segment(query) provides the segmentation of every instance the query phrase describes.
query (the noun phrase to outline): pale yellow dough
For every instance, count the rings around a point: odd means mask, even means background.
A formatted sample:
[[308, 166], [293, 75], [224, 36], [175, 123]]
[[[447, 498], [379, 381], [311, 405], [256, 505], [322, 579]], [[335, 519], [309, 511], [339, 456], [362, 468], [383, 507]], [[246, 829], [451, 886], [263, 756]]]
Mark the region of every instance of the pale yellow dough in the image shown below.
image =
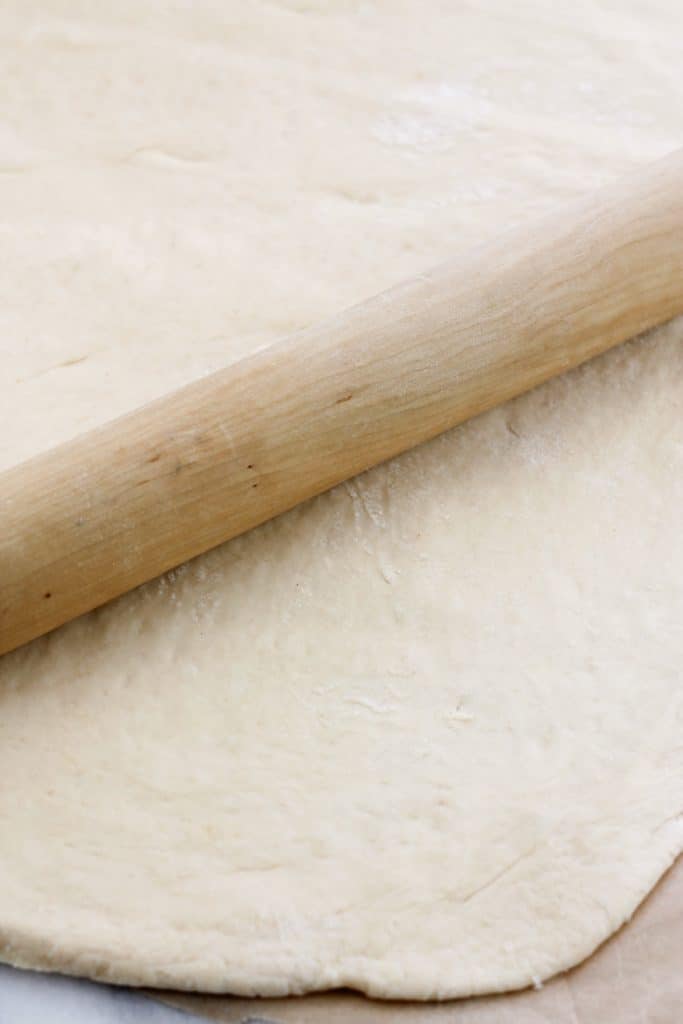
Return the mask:
[[[8, 962], [122, 982], [272, 995], [348, 984], [378, 996], [441, 998], [535, 984], [585, 957], [627, 918], [683, 846], [683, 328], [677, 322], [334, 491], [0, 661], [0, 956]], [[14, 0], [0, 10], [0, 465], [9, 465], [382, 288], [480, 240], [681, 143], [680, 4], [670, 2], [448, 3], [431, 0], [293, 2]]]

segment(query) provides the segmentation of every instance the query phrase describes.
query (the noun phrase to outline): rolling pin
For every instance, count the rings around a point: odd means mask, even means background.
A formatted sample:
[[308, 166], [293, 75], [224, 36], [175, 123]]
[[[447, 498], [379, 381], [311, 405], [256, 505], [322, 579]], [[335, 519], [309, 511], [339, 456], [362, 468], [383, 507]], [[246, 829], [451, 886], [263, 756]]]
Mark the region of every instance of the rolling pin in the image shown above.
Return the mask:
[[0, 653], [9, 651], [368, 468], [526, 390], [683, 311], [683, 149], [569, 205], [552, 216], [521, 226], [340, 314], [0, 474]]

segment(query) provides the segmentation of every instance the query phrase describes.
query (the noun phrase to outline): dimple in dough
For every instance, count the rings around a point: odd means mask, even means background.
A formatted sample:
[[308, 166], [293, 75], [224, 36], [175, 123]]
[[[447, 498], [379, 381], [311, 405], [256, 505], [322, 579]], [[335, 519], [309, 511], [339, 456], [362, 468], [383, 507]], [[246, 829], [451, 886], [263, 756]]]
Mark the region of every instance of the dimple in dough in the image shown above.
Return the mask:
[[[682, 648], [683, 596], [683, 330], [676, 322], [331, 492], [0, 661], [0, 954], [7, 962], [121, 982], [273, 996], [347, 984], [377, 996], [443, 998], [535, 984], [582, 959], [625, 920], [683, 846]], [[429, 265], [486, 234], [674, 147], [681, 87], [673, 50], [676, 4], [654, 21], [642, 5], [593, 11], [588, 31], [581, 6], [492, 4], [475, 11], [438, 3], [220, 4], [75, 5], [5, 4], [0, 29], [13, 88], [3, 93], [0, 260], [0, 463], [11, 464]], [[642, 33], [657, 62], [613, 42], [625, 30]]]

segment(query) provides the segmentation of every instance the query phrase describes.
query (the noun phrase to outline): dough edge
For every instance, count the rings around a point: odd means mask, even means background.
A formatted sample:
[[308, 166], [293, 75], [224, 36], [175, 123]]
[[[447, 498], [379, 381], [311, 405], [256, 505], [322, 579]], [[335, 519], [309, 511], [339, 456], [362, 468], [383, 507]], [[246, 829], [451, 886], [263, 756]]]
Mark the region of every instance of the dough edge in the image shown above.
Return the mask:
[[[513, 969], [502, 969], [489, 955], [487, 964], [477, 966], [467, 961], [456, 966], [457, 949], [377, 957], [346, 956], [330, 967], [292, 953], [282, 956], [282, 943], [274, 942], [271, 960], [278, 964], [265, 970], [256, 963], [240, 963], [237, 957], [231, 966], [214, 963], [220, 954], [182, 961], [184, 941], [181, 931], [176, 934], [177, 963], [163, 967], [140, 958], [140, 942], [119, 933], [114, 941], [93, 945], [91, 937], [81, 943], [72, 927], [68, 936], [58, 929], [49, 930], [42, 926], [30, 929], [13, 922], [0, 925], [0, 960], [17, 968], [66, 974], [115, 985], [248, 997], [277, 998], [347, 988], [377, 999], [408, 1001], [446, 1000], [505, 993], [539, 986], [581, 963], [624, 926], [683, 851], [683, 814], [659, 829], [662, 838], [655, 855], [647, 858], [646, 869], [636, 873], [619, 907], [600, 928], [583, 929], [571, 936], [569, 953], [550, 962], [539, 949], [536, 961]], [[151, 928], [151, 946], [160, 944]], [[162, 934], [163, 944], [168, 947], [168, 933]]]

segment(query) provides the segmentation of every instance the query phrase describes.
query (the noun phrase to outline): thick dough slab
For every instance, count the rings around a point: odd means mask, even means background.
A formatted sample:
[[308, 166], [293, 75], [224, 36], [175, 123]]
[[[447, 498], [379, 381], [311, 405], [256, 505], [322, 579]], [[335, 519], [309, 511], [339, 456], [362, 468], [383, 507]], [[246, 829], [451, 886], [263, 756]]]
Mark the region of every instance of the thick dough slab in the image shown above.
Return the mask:
[[[375, 995], [426, 998], [505, 990], [537, 982], [581, 959], [623, 922], [683, 846], [683, 701], [680, 684], [683, 549], [682, 332], [676, 323], [309, 504], [0, 662], [0, 952], [8, 962], [127, 982], [271, 996], [347, 984]], [[512, 17], [500, 4], [462, 10], [439, 4], [335, 4], [294, 11], [280, 5], [212, 5], [129, 7], [18, 4], [1, 15], [8, 80], [2, 246], [1, 460], [4, 466], [379, 288], [518, 216], [532, 212], [675, 144], [674, 10], [597, 11], [586, 36], [581, 15], [539, 3]], [[614, 39], [642, 31], [652, 44], [638, 63]]]

